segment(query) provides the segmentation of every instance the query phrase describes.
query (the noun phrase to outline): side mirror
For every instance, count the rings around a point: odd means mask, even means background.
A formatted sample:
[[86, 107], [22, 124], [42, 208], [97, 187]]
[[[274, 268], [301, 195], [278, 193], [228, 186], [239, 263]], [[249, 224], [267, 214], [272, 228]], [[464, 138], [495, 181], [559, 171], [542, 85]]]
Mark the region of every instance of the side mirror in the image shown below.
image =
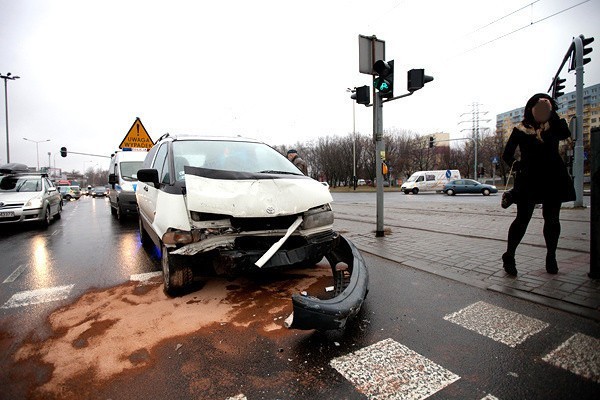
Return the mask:
[[152, 183], [156, 189], [159, 187], [159, 180], [158, 171], [155, 169], [140, 169], [137, 173], [137, 177], [138, 181], [146, 183]]
[[108, 183], [112, 185], [115, 185], [117, 183], [117, 179], [115, 174], [109, 174]]

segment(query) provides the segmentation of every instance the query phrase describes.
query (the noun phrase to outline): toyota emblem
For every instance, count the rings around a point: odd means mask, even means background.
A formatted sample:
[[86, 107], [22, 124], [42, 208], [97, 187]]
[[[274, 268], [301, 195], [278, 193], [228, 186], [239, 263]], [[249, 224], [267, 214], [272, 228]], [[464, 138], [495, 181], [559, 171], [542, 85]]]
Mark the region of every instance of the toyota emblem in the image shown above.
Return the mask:
[[271, 215], [275, 213], [275, 208], [273, 207], [268, 207], [266, 210], [267, 214]]

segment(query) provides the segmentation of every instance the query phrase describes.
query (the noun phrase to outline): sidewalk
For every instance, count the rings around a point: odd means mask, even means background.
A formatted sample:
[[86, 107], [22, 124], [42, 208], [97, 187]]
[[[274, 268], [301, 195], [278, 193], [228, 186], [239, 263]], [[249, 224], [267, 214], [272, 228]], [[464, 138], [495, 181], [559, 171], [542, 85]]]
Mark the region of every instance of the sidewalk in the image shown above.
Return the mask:
[[559, 272], [556, 276], [545, 272], [545, 245], [542, 233], [543, 221], [540, 210], [536, 210], [525, 237], [516, 254], [518, 276], [514, 278], [507, 275], [502, 268], [501, 256], [505, 250], [508, 227], [514, 218], [515, 206], [505, 211], [498, 207], [491, 209], [473, 207], [469, 209], [438, 205], [424, 204], [421, 209], [414, 204], [385, 208], [385, 237], [375, 238], [375, 207], [367, 205], [333, 204], [336, 217], [335, 228], [354, 243], [361, 251], [391, 260], [401, 264], [482, 288], [495, 291], [600, 321], [600, 280], [593, 280], [588, 277], [590, 266], [590, 210], [564, 208], [561, 212], [561, 234], [557, 256]]

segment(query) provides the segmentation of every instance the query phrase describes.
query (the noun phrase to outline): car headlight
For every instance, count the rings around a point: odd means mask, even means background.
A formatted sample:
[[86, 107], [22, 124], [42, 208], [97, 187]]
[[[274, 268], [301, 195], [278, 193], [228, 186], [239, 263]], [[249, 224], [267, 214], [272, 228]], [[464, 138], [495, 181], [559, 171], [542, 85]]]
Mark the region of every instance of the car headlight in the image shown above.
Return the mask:
[[41, 208], [43, 203], [43, 198], [41, 197], [35, 197], [31, 199], [23, 206], [26, 208]]
[[311, 209], [304, 213], [303, 218], [302, 229], [306, 230], [333, 224], [334, 220], [334, 216], [333, 212], [328, 204], [322, 206]]

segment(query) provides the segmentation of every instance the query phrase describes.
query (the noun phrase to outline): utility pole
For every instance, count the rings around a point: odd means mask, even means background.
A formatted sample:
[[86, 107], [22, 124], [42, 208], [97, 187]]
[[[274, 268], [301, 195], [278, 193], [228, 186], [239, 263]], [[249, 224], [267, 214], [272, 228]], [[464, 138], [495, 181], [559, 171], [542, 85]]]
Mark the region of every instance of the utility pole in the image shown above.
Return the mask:
[[[472, 122], [472, 127], [471, 129], [474, 142], [474, 163], [475, 169], [473, 175], [473, 179], [477, 181], [478, 169], [478, 146], [480, 125], [480, 121], [486, 122], [490, 122], [490, 119], [481, 119], [480, 114], [484, 115], [488, 113], [487, 111], [483, 112], [479, 110], [480, 103], [474, 102], [472, 104], [472, 109], [471, 114], [473, 119], [459, 122], [459, 124], [467, 122]], [[462, 113], [461, 117], [465, 115], [470, 113]], [[469, 129], [464, 129], [460, 131], [468, 130]]]
[[8, 106], [7, 84], [7, 80], [12, 80], [19, 79], [19, 76], [14, 76], [9, 72], [5, 75], [0, 74], [0, 78], [4, 80], [5, 107], [6, 129], [6, 145], [7, 163], [10, 163], [9, 139], [9, 129]]

